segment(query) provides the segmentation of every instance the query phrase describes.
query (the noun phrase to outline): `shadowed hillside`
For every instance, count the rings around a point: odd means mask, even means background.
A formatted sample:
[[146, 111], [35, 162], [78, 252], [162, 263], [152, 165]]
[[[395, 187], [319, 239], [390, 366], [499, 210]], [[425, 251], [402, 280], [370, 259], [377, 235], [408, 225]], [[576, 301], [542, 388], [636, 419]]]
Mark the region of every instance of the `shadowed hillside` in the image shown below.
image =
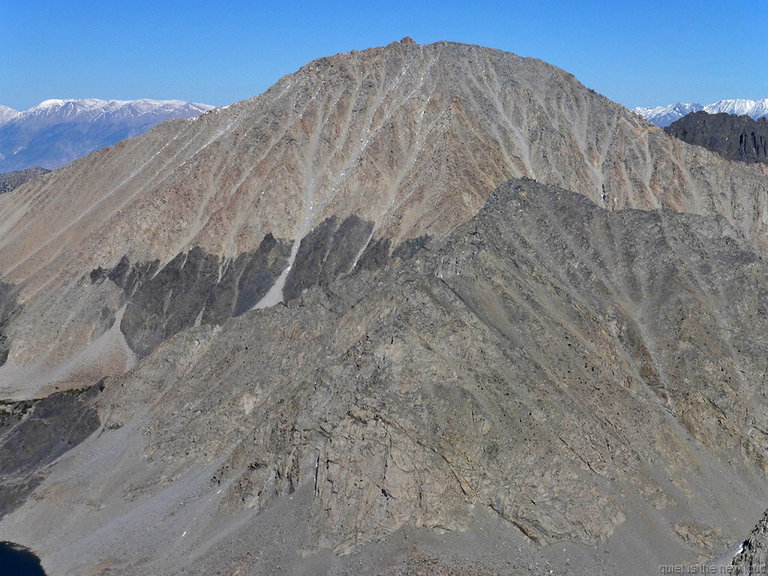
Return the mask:
[[665, 129], [667, 133], [689, 143], [704, 147], [728, 159], [749, 163], [768, 163], [768, 119], [762, 118], [755, 120], [747, 116], [736, 116], [728, 114], [710, 114], [703, 111], [690, 114], [676, 121]]

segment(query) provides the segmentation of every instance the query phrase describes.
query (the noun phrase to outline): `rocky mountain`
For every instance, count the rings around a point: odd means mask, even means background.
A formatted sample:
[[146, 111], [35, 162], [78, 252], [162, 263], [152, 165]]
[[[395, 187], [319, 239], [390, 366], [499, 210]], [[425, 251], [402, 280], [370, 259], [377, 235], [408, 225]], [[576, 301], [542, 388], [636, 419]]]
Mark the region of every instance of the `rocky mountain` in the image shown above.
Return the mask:
[[77, 158], [103, 147], [110, 146], [121, 140], [139, 135], [156, 125], [168, 119], [194, 117], [210, 109], [208, 105], [176, 101], [139, 100], [128, 101], [87, 99], [83, 100], [48, 100], [23, 112], [19, 112], [7, 107], [0, 107], [0, 172], [19, 171], [37, 166], [52, 170], [60, 167]]
[[633, 110], [658, 126], [665, 127], [677, 120], [693, 112], [704, 111], [710, 114], [716, 114], [723, 113], [735, 115], [747, 115], [755, 120], [768, 115], [768, 99], [755, 100], [741, 99], [731, 99], [719, 101], [708, 105], [678, 103], [673, 105], [647, 108], [642, 106]]
[[441, 43], [423, 46], [407, 39], [392, 45], [315, 60], [255, 98], [192, 119], [169, 121], [136, 138], [90, 155], [0, 197], [0, 463], [0, 538], [36, 549], [48, 574], [649, 574], [663, 565], [691, 564], [731, 549], [743, 540], [768, 502], [765, 380], [768, 166], [735, 163], [681, 141], [581, 85], [572, 75], [537, 60], [475, 46]]
[[49, 170], [37, 167], [25, 170], [0, 174], [0, 194], [9, 192], [31, 179], [40, 176], [49, 172]]
[[761, 118], [756, 121], [747, 115], [737, 116], [725, 113], [715, 114], [700, 111], [688, 115], [676, 121], [664, 129], [666, 132], [689, 143], [702, 146], [719, 154], [727, 159], [752, 163], [757, 162], [768, 163], [768, 118]]

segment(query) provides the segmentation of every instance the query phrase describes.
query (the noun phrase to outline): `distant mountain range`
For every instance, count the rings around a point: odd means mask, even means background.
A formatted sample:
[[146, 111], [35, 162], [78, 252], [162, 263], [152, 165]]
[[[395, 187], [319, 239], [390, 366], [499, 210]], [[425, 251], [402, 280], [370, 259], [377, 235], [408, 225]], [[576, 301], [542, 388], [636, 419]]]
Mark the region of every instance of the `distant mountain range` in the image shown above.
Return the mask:
[[659, 127], [665, 127], [692, 112], [704, 111], [710, 114], [725, 113], [737, 115], [746, 115], [756, 120], [761, 117], [768, 115], [768, 99], [751, 100], [745, 99], [727, 99], [704, 106], [697, 103], [678, 103], [665, 106], [653, 107], [638, 107], [633, 110]]
[[213, 107], [208, 105], [175, 100], [160, 101], [147, 99], [130, 101], [87, 99], [49, 100], [22, 112], [0, 105], [0, 173], [23, 170], [36, 166], [48, 169], [56, 169], [82, 156], [101, 148], [112, 145], [126, 138], [138, 136], [158, 124], [169, 119], [195, 117]]

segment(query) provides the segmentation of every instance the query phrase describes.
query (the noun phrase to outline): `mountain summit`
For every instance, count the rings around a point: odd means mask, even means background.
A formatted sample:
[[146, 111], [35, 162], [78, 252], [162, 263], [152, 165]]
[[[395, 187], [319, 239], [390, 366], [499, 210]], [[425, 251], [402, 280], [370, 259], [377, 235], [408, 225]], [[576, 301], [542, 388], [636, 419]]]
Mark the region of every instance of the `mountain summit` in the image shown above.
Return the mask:
[[387, 46], [319, 59], [290, 74], [260, 96], [194, 118], [166, 122], [140, 136], [94, 153], [0, 196], [0, 463], [0, 538], [32, 546], [52, 573], [253, 574], [645, 574], [718, 554], [744, 539], [768, 500], [764, 336], [768, 270], [762, 256], [768, 243], [768, 168], [736, 163], [678, 140], [544, 62], [477, 46], [443, 43], [422, 46], [408, 39]]
[[20, 171], [35, 166], [54, 170], [77, 158], [103, 147], [112, 145], [123, 139], [133, 137], [168, 119], [194, 117], [208, 110], [211, 106], [180, 101], [139, 100], [129, 101], [89, 99], [79, 100], [64, 100], [52, 99], [43, 102], [23, 112], [19, 112], [4, 106], [0, 107], [0, 172]]

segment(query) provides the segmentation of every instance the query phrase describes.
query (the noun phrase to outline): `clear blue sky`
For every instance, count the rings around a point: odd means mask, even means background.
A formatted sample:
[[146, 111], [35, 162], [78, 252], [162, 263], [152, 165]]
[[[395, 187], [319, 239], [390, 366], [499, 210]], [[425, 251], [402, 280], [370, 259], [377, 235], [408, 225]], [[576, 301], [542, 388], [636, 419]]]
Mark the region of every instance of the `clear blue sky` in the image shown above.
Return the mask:
[[734, 2], [701, 0], [552, 1], [462, 2], [441, 1], [339, 2], [205, 2], [166, 0], [122, 2], [98, 1], [0, 0], [0, 103], [23, 111], [47, 98], [176, 99], [224, 105], [259, 94], [284, 75], [321, 56], [386, 44], [409, 35], [421, 44], [444, 40], [479, 44], [539, 58], [571, 72], [587, 86], [626, 106], [659, 105], [682, 101], [706, 104], [725, 98], [768, 98], [768, 0]]

